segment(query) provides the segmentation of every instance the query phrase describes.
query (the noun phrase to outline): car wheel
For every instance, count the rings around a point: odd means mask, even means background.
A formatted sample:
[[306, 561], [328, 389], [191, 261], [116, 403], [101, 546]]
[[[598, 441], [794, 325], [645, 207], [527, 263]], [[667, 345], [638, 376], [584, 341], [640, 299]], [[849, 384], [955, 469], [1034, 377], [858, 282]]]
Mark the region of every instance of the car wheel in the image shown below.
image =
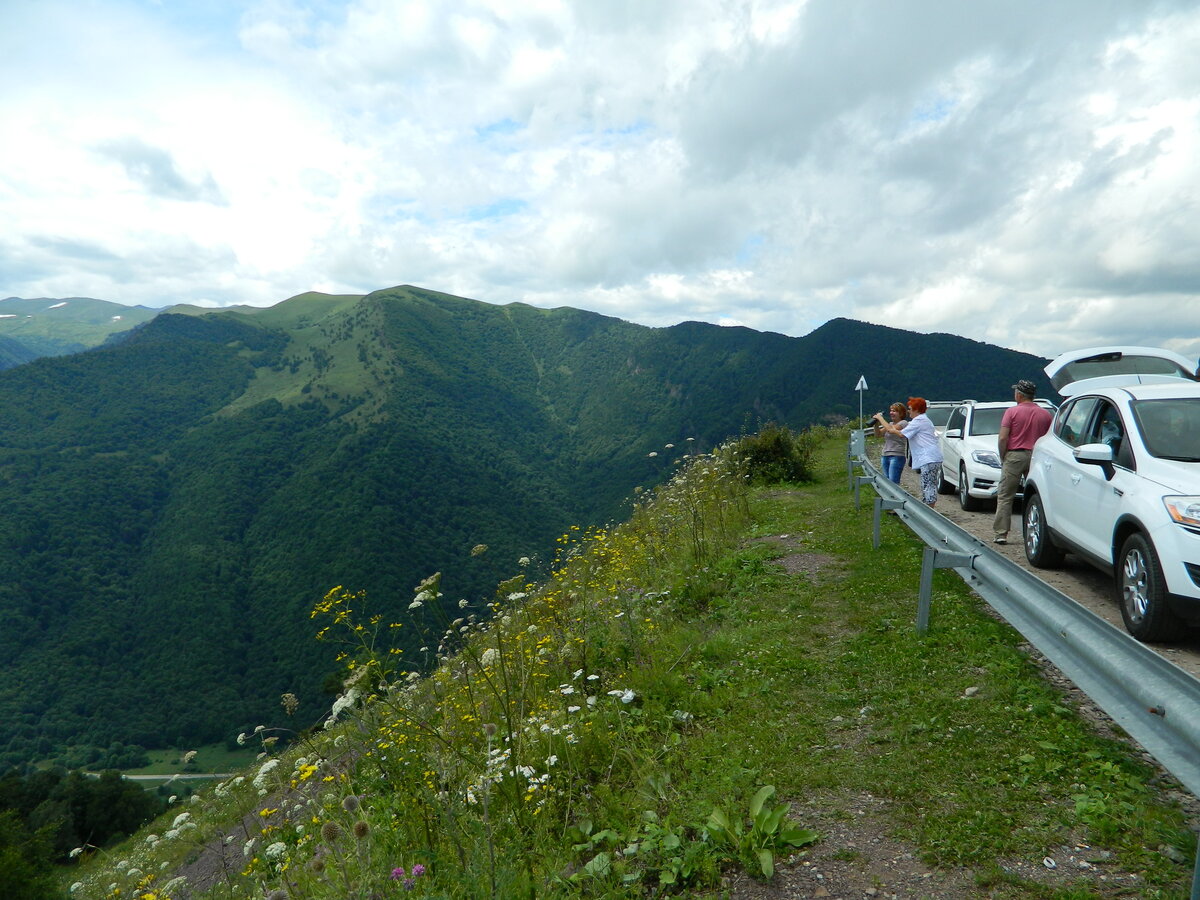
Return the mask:
[[945, 476], [945, 468], [943, 465], [940, 470], [940, 476], [938, 488], [938, 493], [940, 494], [947, 495], [955, 492], [955, 486], [949, 482]]
[[1060, 566], [1065, 554], [1052, 540], [1040, 496], [1036, 494], [1026, 496], [1022, 520], [1023, 539], [1026, 557], [1033, 566], [1040, 568], [1054, 568]]
[[1134, 533], [1127, 538], [1121, 550], [1116, 575], [1116, 587], [1124, 623], [1130, 634], [1142, 641], [1164, 641], [1182, 638], [1187, 630], [1185, 624], [1169, 608], [1166, 601], [1166, 584], [1156, 552], [1148, 539], [1140, 533]]
[[960, 464], [959, 473], [958, 488], [957, 492], [961, 508], [966, 511], [976, 511], [982, 507], [982, 503], [978, 498], [972, 497], [969, 493], [970, 481], [965, 469], [965, 465]]

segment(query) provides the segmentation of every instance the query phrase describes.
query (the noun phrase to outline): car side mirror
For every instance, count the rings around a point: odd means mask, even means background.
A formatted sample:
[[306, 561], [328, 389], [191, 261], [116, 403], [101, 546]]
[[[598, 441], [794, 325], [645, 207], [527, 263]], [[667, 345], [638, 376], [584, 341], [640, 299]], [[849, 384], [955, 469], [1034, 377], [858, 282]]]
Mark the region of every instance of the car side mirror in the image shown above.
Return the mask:
[[1075, 459], [1082, 464], [1095, 465], [1101, 467], [1105, 474], [1106, 480], [1111, 480], [1114, 473], [1113, 458], [1113, 448], [1107, 444], [1101, 443], [1093, 443], [1079, 446], [1072, 451]]
[[962, 430], [959, 428], [955, 428], [946, 431], [943, 433], [943, 437], [948, 438], [962, 438]]

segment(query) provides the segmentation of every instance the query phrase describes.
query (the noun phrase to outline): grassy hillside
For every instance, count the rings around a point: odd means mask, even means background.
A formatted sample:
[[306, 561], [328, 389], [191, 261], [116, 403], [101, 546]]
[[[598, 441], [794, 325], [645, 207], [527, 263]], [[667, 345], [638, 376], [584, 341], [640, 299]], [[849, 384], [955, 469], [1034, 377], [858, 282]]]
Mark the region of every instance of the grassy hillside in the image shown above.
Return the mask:
[[[1125, 744], [1097, 733], [1041, 675], [1013, 630], [994, 619], [952, 572], [935, 573], [936, 619], [924, 637], [913, 630], [920, 544], [897, 522], [886, 523], [882, 549], [870, 550], [871, 511], [856, 512], [844, 483], [844, 434], [800, 443], [814, 450], [815, 481], [801, 485], [748, 488], [750, 443], [698, 458], [618, 528], [565, 535], [550, 578], [533, 584], [518, 565], [496, 592], [491, 620], [466, 610], [428, 635], [440, 663], [432, 677], [413, 681], [375, 639], [389, 629], [423, 627], [409, 618], [437, 595], [436, 578], [400, 600], [335, 589], [314, 605], [311, 628], [345, 667], [349, 688], [331, 710], [281, 709], [245, 739], [266, 751], [266, 758], [112, 849], [86, 848], [65, 880], [77, 897], [185, 898], [411, 896], [452, 898], [591, 897], [935, 896], [949, 898], [1184, 897], [1195, 843], [1165, 781]], [[281, 755], [272, 740], [313, 722], [322, 726]]]
[[[853, 386], [863, 370], [879, 392], [900, 392], [908, 368], [888, 374], [864, 368], [864, 346], [921, 359], [921, 383], [979, 397], [1001, 392], [1032, 363], [1016, 353], [943, 336], [929, 337], [838, 320], [803, 339], [693, 323], [655, 330], [579, 310], [493, 305], [407, 286], [358, 297], [305, 294], [268, 309], [160, 315], [115, 345], [0, 372], [0, 502], [9, 513], [0, 520], [0, 653], [6, 662], [0, 689], [0, 769], [50, 757], [70, 766], [114, 764], [129, 755], [127, 745], [161, 749], [225, 740], [269, 714], [285, 690], [313, 705], [335, 681], [333, 668], [310, 641], [303, 614], [334, 585], [400, 598], [431, 571], [443, 571], [444, 602], [482, 611], [492, 585], [523, 555], [544, 569], [557, 535], [573, 522], [591, 526], [624, 514], [631, 489], [656, 485], [682, 448], [705, 449], [770, 419], [798, 427], [857, 407]], [[421, 644], [409, 631], [388, 636], [411, 659]]]
[[[10, 297], [0, 301], [0, 337], [15, 341], [29, 357], [54, 356], [77, 352], [102, 344], [110, 337], [137, 327], [157, 316], [160, 310], [137, 306], [129, 306], [91, 298], [29, 299]], [[0, 368], [7, 368], [4, 355], [0, 352]]]

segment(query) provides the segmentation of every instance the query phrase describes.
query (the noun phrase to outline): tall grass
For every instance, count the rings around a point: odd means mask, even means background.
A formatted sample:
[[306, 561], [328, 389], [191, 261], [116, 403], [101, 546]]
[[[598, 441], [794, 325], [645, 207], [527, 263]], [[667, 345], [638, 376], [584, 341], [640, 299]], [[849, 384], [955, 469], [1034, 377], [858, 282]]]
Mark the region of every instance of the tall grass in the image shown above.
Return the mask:
[[[675, 814], [669, 762], [693, 726], [680, 664], [694, 654], [703, 636], [677, 624], [711, 599], [709, 569], [746, 531], [751, 460], [736, 442], [706, 455], [685, 457], [676, 476], [660, 489], [639, 496], [628, 521], [616, 528], [574, 529], [559, 540], [549, 579], [534, 585], [519, 571], [500, 586], [483, 611], [463, 600], [449, 612], [435, 572], [401, 602], [338, 586], [313, 607], [317, 638], [330, 643], [346, 668], [345, 690], [319, 729], [293, 741], [288, 753], [274, 755], [277, 728], [264, 728], [240, 739], [261, 742], [265, 756], [255, 770], [217, 786], [164, 829], [125, 852], [127, 866], [95, 869], [75, 890], [94, 897], [102, 881], [104, 895], [161, 899], [191, 893], [185, 881], [166, 886], [151, 869], [195, 853], [232, 811], [254, 803], [253, 819], [223, 839], [241, 849], [238, 866], [227, 865], [212, 897], [384, 896], [393, 891], [436, 897], [531, 897], [547, 893], [601, 895], [661, 886], [714, 884], [721, 864], [744, 849], [712, 842], [701, 817], [681, 824]], [[440, 615], [437, 631], [424, 634], [423, 659], [405, 660], [386, 638], [393, 629], [420, 628]]]

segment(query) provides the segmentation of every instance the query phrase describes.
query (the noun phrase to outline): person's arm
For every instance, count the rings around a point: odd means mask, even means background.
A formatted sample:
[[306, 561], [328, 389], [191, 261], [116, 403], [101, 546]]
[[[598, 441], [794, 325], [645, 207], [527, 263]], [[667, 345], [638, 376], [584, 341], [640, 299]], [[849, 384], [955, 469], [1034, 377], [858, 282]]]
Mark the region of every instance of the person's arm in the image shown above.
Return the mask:
[[1006, 425], [1002, 425], [999, 431], [998, 438], [998, 453], [999, 457], [1002, 462], [1007, 451], [1007, 447], [1010, 433], [1010, 426]]

